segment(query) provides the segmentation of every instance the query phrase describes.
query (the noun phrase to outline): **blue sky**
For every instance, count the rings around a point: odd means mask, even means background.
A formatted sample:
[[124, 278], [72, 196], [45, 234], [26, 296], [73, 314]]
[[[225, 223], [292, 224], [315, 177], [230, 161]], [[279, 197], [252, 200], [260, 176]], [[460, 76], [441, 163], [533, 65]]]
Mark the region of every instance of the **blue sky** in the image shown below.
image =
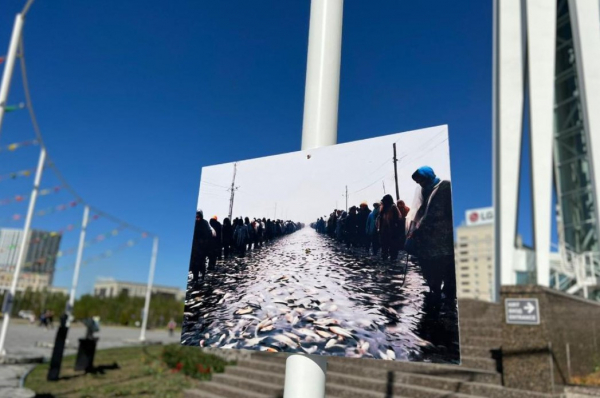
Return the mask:
[[[91, 204], [161, 236], [156, 283], [183, 287], [188, 263], [201, 166], [300, 150], [310, 1], [187, 1], [67, 2], [38, 0], [29, 11], [23, 32], [33, 103], [51, 156], [72, 186]], [[461, 223], [466, 209], [491, 205], [491, 113], [492, 1], [473, 0], [458, 7], [447, 1], [414, 2], [346, 0], [344, 10], [338, 141], [346, 142], [448, 123], [449, 127], [456, 225]], [[90, 291], [96, 275], [143, 282], [146, 278], [152, 242], [143, 239], [139, 245], [83, 268], [80, 292]], [[0, 137], [0, 146], [34, 137], [26, 111], [8, 113]], [[34, 147], [0, 154], [0, 174], [35, 166], [38, 150]], [[24, 2], [11, 0], [0, 3], [0, 52], [6, 51], [15, 14], [21, 9]], [[57, 228], [80, 221], [82, 208], [77, 207], [33, 220], [36, 228]], [[84, 257], [119, 246], [125, 240], [139, 238], [139, 233], [124, 232], [89, 249]], [[32, 179], [0, 182], [1, 198], [28, 192]], [[57, 273], [56, 285], [70, 285], [73, 258], [60, 260], [65, 268]], [[40, 198], [38, 209], [70, 201], [67, 192]], [[90, 225], [90, 239], [117, 227], [105, 219]], [[23, 101], [20, 74], [16, 71], [9, 103]], [[25, 211], [26, 204], [0, 206], [0, 219]], [[77, 231], [64, 235], [64, 249], [77, 244]], [[42, 186], [55, 186], [59, 181], [48, 170]], [[18, 222], [1, 224], [19, 228]]]

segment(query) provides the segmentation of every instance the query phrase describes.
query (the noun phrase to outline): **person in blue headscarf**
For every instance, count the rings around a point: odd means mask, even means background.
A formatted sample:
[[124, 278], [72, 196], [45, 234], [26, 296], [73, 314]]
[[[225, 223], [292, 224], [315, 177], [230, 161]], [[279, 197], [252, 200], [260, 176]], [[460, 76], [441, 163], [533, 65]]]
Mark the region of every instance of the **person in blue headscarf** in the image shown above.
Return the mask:
[[436, 176], [434, 170], [428, 166], [422, 166], [413, 173], [412, 179], [421, 186], [421, 203], [414, 220], [415, 226], [409, 238], [413, 240], [417, 248], [416, 252], [423, 275], [435, 300], [440, 299], [443, 292], [446, 299], [454, 300], [456, 296], [454, 249], [452, 216], [451, 185], [450, 181], [442, 180]]

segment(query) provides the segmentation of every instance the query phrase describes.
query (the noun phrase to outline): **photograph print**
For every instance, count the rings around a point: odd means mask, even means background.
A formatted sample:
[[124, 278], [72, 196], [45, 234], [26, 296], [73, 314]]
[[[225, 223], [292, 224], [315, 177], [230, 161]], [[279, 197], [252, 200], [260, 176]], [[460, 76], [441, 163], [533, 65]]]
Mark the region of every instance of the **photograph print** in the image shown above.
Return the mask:
[[189, 268], [181, 343], [190, 346], [423, 362], [460, 364], [459, 336], [456, 291], [450, 165], [447, 125], [429, 128], [332, 146], [202, 168]]

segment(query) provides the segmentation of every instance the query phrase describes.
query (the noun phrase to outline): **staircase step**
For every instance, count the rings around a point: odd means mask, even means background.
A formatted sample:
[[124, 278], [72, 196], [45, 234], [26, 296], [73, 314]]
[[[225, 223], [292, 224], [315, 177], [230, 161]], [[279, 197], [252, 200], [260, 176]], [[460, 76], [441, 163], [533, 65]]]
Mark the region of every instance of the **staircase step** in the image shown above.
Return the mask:
[[355, 376], [350, 377], [332, 372], [328, 373], [328, 380], [332, 379], [332, 383], [327, 383], [326, 389], [328, 393], [332, 393], [347, 398], [377, 397], [382, 398], [389, 397], [391, 392], [393, 397], [420, 398], [475, 398], [475, 396], [458, 393], [446, 390], [439, 390], [427, 387], [390, 383], [384, 380], [373, 380], [369, 378]]
[[227, 385], [220, 382], [212, 381], [200, 383], [197, 390], [187, 390], [185, 393], [185, 398], [205, 398], [201, 395], [187, 395], [192, 393], [196, 394], [198, 393], [202, 394], [206, 392], [220, 398], [272, 398], [278, 396], [273, 394], [266, 394], [248, 390], [243, 388]]
[[491, 358], [491, 349], [487, 347], [483, 347], [467, 345], [461, 345], [460, 348], [461, 356], [464, 357], [487, 358]]
[[478, 369], [483, 370], [490, 371], [494, 372], [497, 371], [497, 364], [495, 360], [491, 358], [472, 357], [466, 356], [461, 356], [461, 366], [468, 368]]
[[466, 326], [460, 325], [460, 335], [466, 335], [476, 337], [482, 337], [502, 339], [502, 329], [498, 327], [482, 326]]
[[467, 345], [485, 347], [489, 347], [490, 349], [495, 348], [499, 348], [502, 344], [502, 339], [498, 338], [480, 337], [468, 335], [461, 334], [460, 339], [461, 345]]
[[272, 396], [276, 396], [283, 393], [283, 382], [275, 384], [264, 380], [257, 380], [250, 378], [242, 377], [229, 373], [223, 373], [219, 374], [213, 374], [211, 382], [216, 383], [221, 383], [230, 386], [242, 389], [245, 391], [249, 391]]
[[258, 381], [263, 381], [271, 383], [278, 385], [284, 385], [285, 377], [285, 371], [281, 372], [282, 373], [277, 372], [277, 373], [259, 370], [252, 368], [245, 367], [239, 366], [228, 366], [225, 371], [225, 374], [230, 374], [242, 378], [246, 378]]
[[198, 390], [184, 390], [184, 394], [183, 397], [186, 398], [223, 398], [223, 396], [221, 395], [216, 395], [212, 393], [206, 391]]
[[366, 377], [381, 377], [382, 372], [386, 373], [389, 371], [427, 375], [450, 378], [466, 381], [487, 383], [494, 384], [500, 384], [501, 380], [500, 374], [495, 371], [469, 368], [464, 366], [423, 363], [396, 362], [367, 359], [347, 361], [343, 361], [336, 357], [328, 361], [328, 371], [352, 375], [360, 375]]

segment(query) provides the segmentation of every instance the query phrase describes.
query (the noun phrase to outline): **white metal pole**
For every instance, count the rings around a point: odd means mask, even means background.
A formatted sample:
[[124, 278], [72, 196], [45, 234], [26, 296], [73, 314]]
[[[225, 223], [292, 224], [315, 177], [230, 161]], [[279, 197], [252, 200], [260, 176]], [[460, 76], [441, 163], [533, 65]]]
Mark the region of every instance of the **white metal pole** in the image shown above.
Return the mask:
[[67, 314], [69, 317], [69, 323], [71, 321], [74, 306], [75, 298], [79, 275], [79, 273], [85, 242], [86, 231], [88, 220], [89, 211], [89, 207], [86, 205], [84, 208], [83, 218], [82, 223], [82, 227], [80, 232], [80, 236], [75, 267], [69, 299], [67, 309]]
[[343, 5], [343, 0], [312, 0], [311, 4], [305, 94], [302, 141], [302, 149], [310, 149], [322, 146], [335, 145], [337, 141], [337, 131], [340, 75]]
[[0, 132], [1, 130], [8, 97], [15, 63], [20, 40], [24, 21], [22, 14], [17, 14], [16, 16], [8, 52], [6, 56], [1, 86], [0, 87]]
[[[312, 0], [311, 6], [304, 111], [302, 139], [302, 150], [337, 144], [337, 134], [342, 30], [343, 8], [343, 0]], [[284, 398], [325, 398], [326, 377], [327, 363], [326, 357], [298, 354], [291, 354], [286, 361], [286, 366]]]
[[151, 293], [154, 276], [158, 247], [158, 237], [154, 237], [150, 268], [145, 301], [144, 310], [142, 324], [141, 328], [140, 341], [145, 341], [145, 334], [147, 325], [147, 321], [149, 312], [149, 308], [151, 297]]
[[19, 249], [17, 259], [17, 263], [13, 275], [10, 291], [5, 293], [9, 296], [4, 298], [5, 304], [3, 310], [3, 319], [2, 328], [0, 332], [0, 354], [5, 355], [4, 345], [9, 322], [13, 299], [16, 291], [20, 271], [25, 259], [25, 251], [27, 246], [28, 237], [39, 188], [46, 156], [46, 149], [42, 147], [36, 171], [34, 182], [34, 186], [31, 194], [23, 231], [19, 245]]

